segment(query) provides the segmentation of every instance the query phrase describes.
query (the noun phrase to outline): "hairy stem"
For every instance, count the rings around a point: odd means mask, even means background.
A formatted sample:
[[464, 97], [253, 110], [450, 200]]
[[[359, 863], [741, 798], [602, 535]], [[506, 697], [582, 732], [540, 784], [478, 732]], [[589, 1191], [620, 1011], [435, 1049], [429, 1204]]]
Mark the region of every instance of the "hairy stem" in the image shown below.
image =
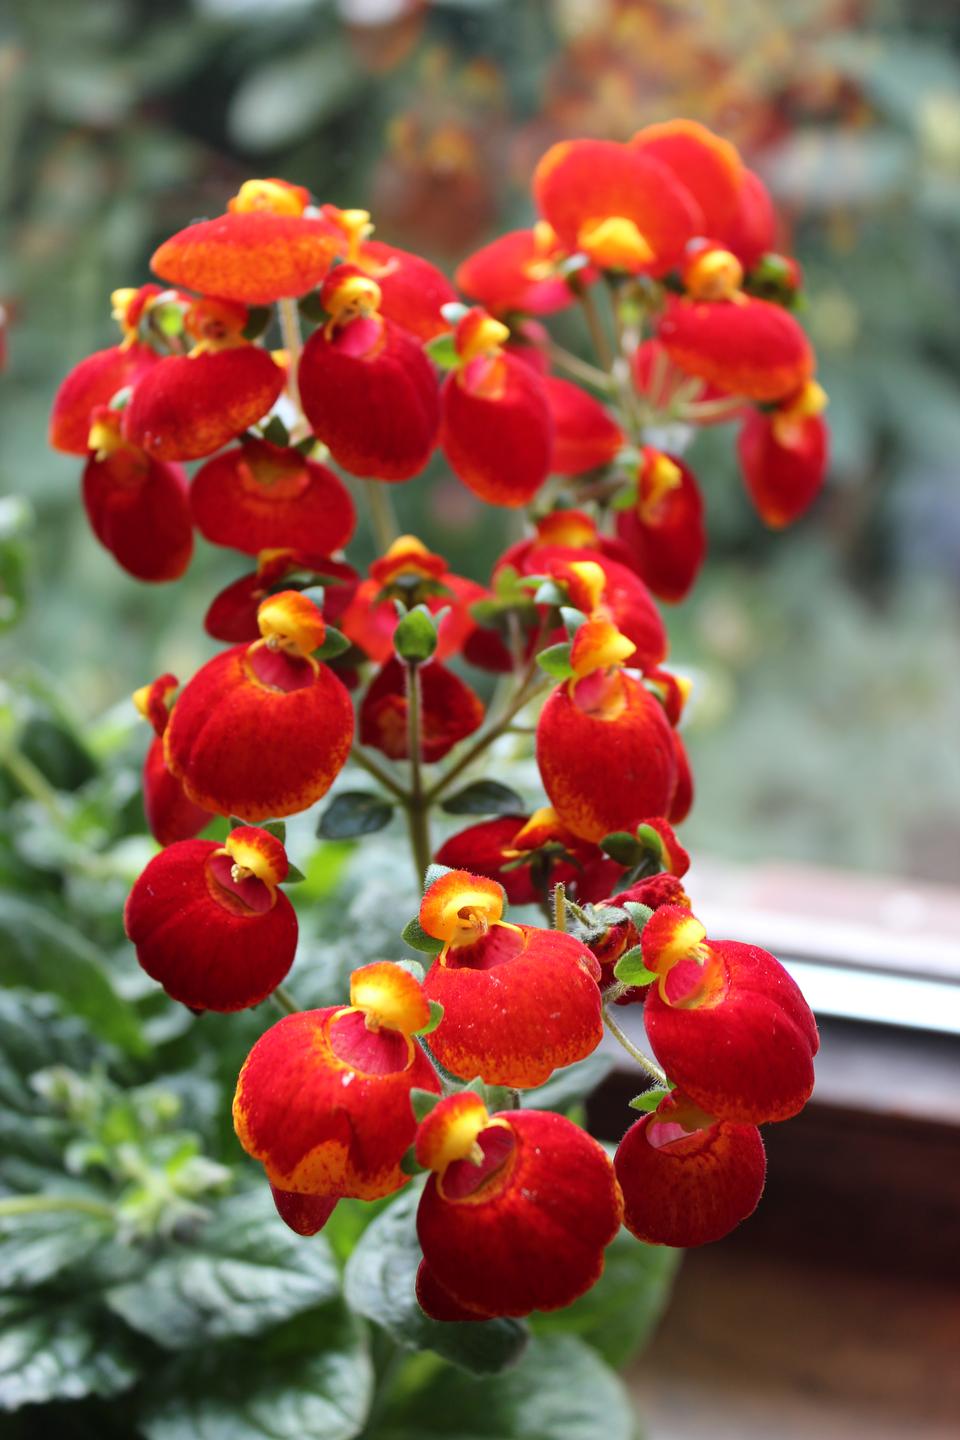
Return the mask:
[[606, 1003], [603, 1007], [603, 1020], [610, 1033], [631, 1057], [657, 1085], [667, 1086], [667, 1077], [665, 1073], [656, 1063], [637, 1048], [629, 1039], [616, 1021], [611, 1016], [609, 1007]]
[[428, 805], [434, 803], [465, 770], [502, 734], [508, 729], [512, 720], [525, 705], [549, 688], [554, 682], [546, 679], [540, 683], [531, 685], [532, 676], [528, 676], [521, 685], [514, 699], [495, 724], [475, 741], [446, 774], [440, 777], [425, 793], [425, 800]]
[[608, 338], [603, 326], [592, 292], [589, 288], [583, 288], [580, 293], [579, 298], [595, 353], [604, 371], [609, 372], [612, 368], [614, 358]]
[[300, 357], [303, 349], [299, 314], [296, 300], [288, 298], [278, 300], [278, 313], [283, 346], [288, 357], [287, 391], [290, 399], [299, 411], [300, 405], [297, 375]]
[[602, 370], [588, 363], [556, 343], [551, 341], [550, 348], [550, 355], [556, 365], [565, 370], [572, 376], [593, 387], [608, 392], [613, 388], [610, 375]]
[[410, 762], [410, 789], [406, 807], [412, 852], [418, 879], [421, 883], [430, 863], [432, 852], [429, 830], [429, 798], [424, 795], [422, 770], [422, 695], [418, 665], [410, 662], [407, 666], [407, 713], [408, 747]]
[[372, 776], [386, 789], [402, 802], [406, 804], [409, 798], [408, 791], [398, 782], [376, 761], [358, 746], [354, 745], [351, 754], [351, 760]]
[[565, 888], [563, 882], [558, 882], [554, 888], [553, 897], [553, 928], [562, 933], [566, 932], [566, 899]]
[[271, 998], [281, 1011], [287, 1014], [299, 1013], [300, 1009], [290, 993], [283, 985], [277, 985], [271, 994]]
[[366, 479], [362, 483], [367, 502], [370, 521], [377, 549], [381, 554], [386, 552], [397, 537], [399, 532], [392, 501], [386, 482]]
[[107, 1203], [79, 1197], [36, 1194], [0, 1198], [0, 1219], [36, 1213], [76, 1212], [96, 1216], [100, 1218], [114, 1218], [114, 1212], [111, 1206]]

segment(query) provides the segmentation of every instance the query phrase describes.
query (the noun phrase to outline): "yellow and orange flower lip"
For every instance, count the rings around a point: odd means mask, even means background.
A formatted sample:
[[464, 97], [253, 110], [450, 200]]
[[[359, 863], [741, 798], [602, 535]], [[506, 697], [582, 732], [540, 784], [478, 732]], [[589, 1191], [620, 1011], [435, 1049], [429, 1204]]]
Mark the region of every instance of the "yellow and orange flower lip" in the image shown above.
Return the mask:
[[505, 901], [504, 889], [495, 881], [463, 871], [450, 871], [430, 885], [423, 898], [419, 913], [419, 923], [426, 933], [443, 942], [443, 954], [451, 947], [471, 944], [487, 933], [492, 926], [501, 924]]
[[367, 1028], [374, 1031], [384, 1028], [397, 1031], [408, 1039], [427, 1025], [430, 1019], [430, 1006], [422, 987], [415, 977], [398, 965], [385, 961], [371, 963], [353, 972], [350, 983], [350, 1006], [364, 1013]]

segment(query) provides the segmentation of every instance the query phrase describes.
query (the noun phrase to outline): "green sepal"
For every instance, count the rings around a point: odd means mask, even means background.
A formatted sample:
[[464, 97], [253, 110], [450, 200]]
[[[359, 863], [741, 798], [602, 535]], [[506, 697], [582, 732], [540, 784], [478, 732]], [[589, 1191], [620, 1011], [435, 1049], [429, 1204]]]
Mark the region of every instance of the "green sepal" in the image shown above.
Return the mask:
[[300, 298], [297, 303], [300, 314], [303, 318], [315, 324], [327, 319], [327, 314], [321, 302], [319, 290], [317, 289]]
[[279, 415], [273, 413], [262, 427], [263, 438], [270, 443], [280, 447], [288, 447], [290, 438], [288, 429]]
[[537, 663], [548, 675], [560, 681], [568, 679], [574, 675], [573, 667], [570, 662], [571, 646], [570, 641], [550, 646], [538, 653], [537, 658]]
[[426, 1025], [414, 1033], [418, 1036], [428, 1036], [436, 1030], [442, 1021], [444, 1014], [444, 1007], [440, 1002], [429, 1000], [430, 1017]]
[[462, 1090], [477, 1094], [484, 1104], [489, 1112], [493, 1113], [497, 1111], [515, 1109], [514, 1103], [514, 1092], [507, 1086], [489, 1084], [485, 1082], [478, 1076], [463, 1086]]
[[318, 610], [322, 611], [325, 600], [325, 586], [321, 583], [311, 583], [301, 588], [300, 593], [310, 600]]
[[652, 983], [659, 979], [658, 975], [647, 968], [643, 960], [642, 947], [638, 945], [633, 947], [622, 955], [614, 967], [614, 978], [624, 985], [634, 987], [641, 987]]
[[425, 976], [425, 971], [423, 966], [416, 960], [406, 958], [392, 962], [409, 974], [421, 984], [423, 983]]
[[421, 1166], [416, 1157], [416, 1153], [415, 1146], [411, 1145], [401, 1158], [399, 1165], [401, 1172], [406, 1175], [412, 1177], [424, 1173], [425, 1167]]
[[452, 873], [452, 867], [442, 865], [434, 862], [427, 866], [424, 876], [424, 893], [438, 880], [447, 874]]
[[572, 641], [576, 633], [587, 620], [587, 616], [580, 610], [564, 604], [560, 609], [561, 620], [565, 627], [568, 635]]
[[423, 348], [431, 360], [442, 370], [451, 370], [457, 368], [460, 363], [460, 357], [457, 352], [455, 338], [452, 332], [445, 332], [426, 342]]
[[326, 839], [352, 839], [379, 831], [388, 824], [393, 812], [393, 804], [380, 795], [365, 790], [338, 794], [320, 817], [317, 830], [318, 837]]
[[617, 512], [633, 509], [637, 505], [638, 493], [636, 484], [630, 484], [615, 493], [611, 501], [611, 508]]
[[351, 648], [352, 642], [340, 631], [334, 627], [326, 626], [324, 641], [313, 653], [315, 659], [325, 661], [336, 658]]
[[663, 1099], [670, 1094], [669, 1090], [660, 1086], [655, 1086], [638, 1095], [628, 1102], [630, 1108], [646, 1113], [651, 1113], [656, 1110]]
[[419, 664], [429, 659], [435, 652], [438, 641], [437, 622], [424, 605], [418, 605], [402, 615], [394, 632], [393, 641], [395, 652], [400, 659], [410, 664]]
[[282, 882], [284, 885], [300, 883], [306, 879], [305, 874], [297, 867], [288, 863], [288, 870]]
[[485, 779], [475, 781], [442, 802], [441, 807], [445, 812], [456, 815], [485, 815], [522, 813], [524, 809], [523, 799], [513, 790], [497, 780]]
[[401, 933], [401, 938], [406, 945], [424, 954], [437, 955], [443, 947], [443, 941], [427, 934], [420, 925], [418, 920], [415, 916], [407, 924]]
[[286, 824], [284, 820], [277, 820], [263, 822], [259, 827], [275, 837], [281, 844], [285, 844], [286, 836]]
[[559, 608], [565, 604], [567, 598], [565, 590], [552, 579], [548, 579], [539, 585], [534, 593], [533, 598], [536, 604], [548, 605], [555, 608]]
[[444, 320], [452, 326], [456, 326], [469, 312], [469, 306], [459, 301], [451, 301], [443, 304], [440, 308], [440, 312]]
[[604, 836], [600, 842], [601, 850], [616, 862], [628, 868], [641, 864], [646, 859], [647, 853], [646, 848], [636, 835], [627, 831], [615, 831]]
[[419, 1125], [432, 1111], [443, 1097], [439, 1094], [421, 1088], [413, 1087], [409, 1093], [410, 1102], [414, 1117]]
[[655, 911], [651, 907], [635, 901], [625, 901], [623, 907], [638, 932], [641, 933]]

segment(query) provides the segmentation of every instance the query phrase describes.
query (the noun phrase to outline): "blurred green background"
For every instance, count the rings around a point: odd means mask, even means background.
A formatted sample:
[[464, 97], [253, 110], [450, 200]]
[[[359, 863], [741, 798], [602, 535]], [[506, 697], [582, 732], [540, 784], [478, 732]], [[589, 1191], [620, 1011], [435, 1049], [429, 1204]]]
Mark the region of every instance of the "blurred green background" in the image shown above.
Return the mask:
[[[46, 413], [57, 381], [84, 353], [114, 340], [108, 292], [144, 280], [152, 247], [194, 216], [217, 213], [245, 176], [277, 174], [307, 184], [320, 199], [371, 208], [381, 237], [422, 251], [446, 266], [503, 228], [530, 218], [527, 180], [536, 157], [557, 138], [581, 134], [626, 138], [644, 122], [685, 113], [734, 138], [773, 188], [805, 267], [810, 300], [804, 315], [819, 353], [835, 442], [828, 488], [812, 513], [783, 536], [765, 533], [740, 492], [729, 431], [708, 431], [689, 452], [707, 495], [712, 558], [693, 599], [669, 615], [675, 664], [699, 680], [688, 729], [700, 798], [684, 833], [689, 845], [734, 858], [795, 858], [955, 881], [960, 850], [960, 487], [960, 416], [957, 240], [960, 229], [960, 13], [955, 5], [887, 0], [705, 0], [700, 4], [565, 0], [461, 0], [429, 4], [404, 0], [7, 0], [0, 21], [0, 176], [3, 236], [0, 299], [8, 311], [8, 366], [0, 384], [0, 490], [10, 498], [0, 505], [5, 675], [90, 723], [163, 668], [185, 677], [214, 649], [200, 628], [208, 598], [246, 562], [202, 544], [185, 583], [147, 588], [124, 575], [92, 538], [79, 507], [79, 463], [45, 448]], [[484, 513], [440, 467], [399, 495], [402, 519], [462, 572], [484, 580], [507, 531], [503, 515]]]

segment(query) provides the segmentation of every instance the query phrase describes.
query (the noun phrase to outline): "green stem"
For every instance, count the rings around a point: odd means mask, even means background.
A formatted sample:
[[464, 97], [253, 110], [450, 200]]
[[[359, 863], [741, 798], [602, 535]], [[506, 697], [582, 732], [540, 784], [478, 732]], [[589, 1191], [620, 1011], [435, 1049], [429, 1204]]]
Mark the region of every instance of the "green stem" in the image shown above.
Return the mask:
[[114, 1209], [106, 1203], [79, 1197], [45, 1195], [39, 1194], [0, 1198], [0, 1219], [36, 1213], [76, 1212], [110, 1219], [114, 1218]]
[[432, 852], [429, 829], [429, 799], [424, 795], [422, 769], [421, 708], [422, 696], [418, 664], [412, 662], [407, 665], [407, 722], [410, 769], [410, 787], [407, 809], [408, 824], [413, 857], [418, 879], [421, 883], [430, 863]]
[[659, 1066], [636, 1047], [629, 1039], [616, 1021], [612, 1019], [608, 1005], [604, 1004], [603, 1009], [603, 1016], [604, 1022], [611, 1035], [656, 1084], [666, 1087], [667, 1083], [667, 1077], [665, 1073]]
[[565, 888], [563, 882], [558, 882], [554, 888], [553, 899], [553, 928], [562, 933], [566, 932], [566, 899]]
[[37, 766], [14, 745], [4, 746], [0, 754], [0, 764], [7, 770], [23, 791], [42, 806], [52, 820], [59, 826], [63, 825], [65, 817], [57, 794]]
[[351, 760], [361, 768], [371, 775], [386, 789], [406, 805], [409, 798], [408, 791], [383, 769], [380, 764], [355, 745], [351, 752]]
[[278, 301], [278, 312], [283, 346], [287, 353], [288, 363], [287, 391], [292, 402], [299, 410], [298, 371], [300, 357], [303, 349], [299, 315], [296, 299], [284, 298]]
[[297, 1004], [288, 990], [283, 985], [277, 985], [271, 994], [271, 998], [279, 1008], [286, 1014], [293, 1014], [300, 1013], [300, 1008]]
[[600, 369], [584, 361], [570, 351], [551, 341], [550, 354], [555, 364], [576, 378], [598, 389], [610, 392], [612, 388], [611, 377]]
[[467, 768], [503, 733], [508, 729], [513, 718], [530, 702], [555, 683], [548, 679], [530, 687], [530, 677], [526, 678], [513, 701], [495, 724], [475, 741], [447, 773], [442, 776], [425, 793], [424, 799], [427, 805], [432, 805]]
[[737, 396], [712, 401], [694, 402], [680, 405], [677, 410], [677, 419], [697, 422], [710, 419], [732, 419], [743, 407], [743, 401]]
[[399, 532], [392, 501], [385, 482], [365, 478], [363, 487], [367, 502], [372, 531], [378, 551], [383, 555], [397, 538]]
[[613, 354], [590, 288], [584, 288], [580, 293], [579, 297], [595, 353], [603, 370], [608, 372], [612, 369]]

